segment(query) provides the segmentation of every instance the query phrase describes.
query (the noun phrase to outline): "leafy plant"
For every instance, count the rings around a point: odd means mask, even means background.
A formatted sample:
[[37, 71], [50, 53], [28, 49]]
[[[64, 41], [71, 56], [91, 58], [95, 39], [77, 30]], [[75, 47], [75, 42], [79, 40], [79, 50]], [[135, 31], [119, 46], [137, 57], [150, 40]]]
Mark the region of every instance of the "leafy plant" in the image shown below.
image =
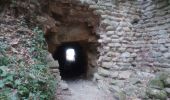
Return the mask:
[[0, 66], [6, 66], [10, 63], [10, 59], [6, 56], [2, 56], [1, 58], [0, 56]]
[[[44, 59], [47, 53], [45, 40], [43, 36], [43, 31], [37, 27], [34, 29], [33, 29], [35, 34], [32, 37], [30, 41], [32, 42], [26, 45], [28, 46], [25, 48], [29, 48], [30, 51], [29, 52], [34, 62], [33, 64], [28, 64], [25, 60], [21, 59], [18, 60], [17, 61], [15, 56], [11, 57], [7, 56], [6, 53], [5, 46], [3, 49], [3, 53], [2, 51], [3, 56], [1, 57], [0, 58], [0, 100], [52, 100], [55, 94], [55, 89], [57, 82], [55, 78], [56, 77], [53, 77], [49, 71], [48, 65], [47, 64]], [[11, 68], [12, 65], [17, 65], [17, 68]]]

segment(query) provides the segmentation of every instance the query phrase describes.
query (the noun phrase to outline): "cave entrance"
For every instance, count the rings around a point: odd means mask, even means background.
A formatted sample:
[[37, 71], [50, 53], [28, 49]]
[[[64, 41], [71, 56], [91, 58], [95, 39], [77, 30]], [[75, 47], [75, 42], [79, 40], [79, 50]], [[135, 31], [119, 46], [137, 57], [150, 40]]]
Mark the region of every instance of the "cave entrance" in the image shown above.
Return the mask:
[[59, 64], [59, 68], [61, 77], [64, 79], [72, 78], [76, 78], [78, 77], [86, 74], [87, 70], [88, 61], [87, 60], [87, 54], [85, 50], [80, 44], [81, 43], [75, 42], [66, 42], [68, 43], [63, 43], [58, 46], [54, 54], [53, 55], [54, 59], [58, 60]]
[[97, 63], [98, 55], [97, 48], [99, 45], [98, 41], [97, 41], [99, 37], [94, 33], [93, 28], [87, 25], [87, 23], [70, 23], [64, 24], [64, 23], [58, 27], [56, 32], [53, 32], [53, 30], [48, 31], [45, 36], [48, 46], [48, 50], [53, 56], [55, 60], [58, 60], [59, 64], [59, 68], [61, 77], [64, 79], [73, 78], [77, 78], [80, 76], [86, 76], [82, 78], [90, 79], [93, 78], [93, 72], [94, 74], [97, 70]]
[[[59, 64], [60, 75], [64, 78], [71, 78], [75, 77], [84, 76], [85, 75], [88, 79], [93, 77], [93, 72], [94, 74], [97, 70], [97, 63], [98, 55], [97, 48], [99, 45], [98, 41], [99, 37], [97, 34], [97, 32], [99, 24], [100, 16], [95, 13], [93, 9], [88, 6], [80, 4], [76, 2], [70, 2], [73, 0], [71, 0], [66, 2], [64, 1], [56, 1], [58, 2], [49, 1], [48, 5], [44, 5], [46, 6], [44, 8], [48, 8], [48, 10], [44, 9], [44, 12], [46, 12], [48, 16], [44, 26], [45, 30], [45, 38], [48, 45], [48, 51], [53, 55], [54, 59], [58, 60]], [[68, 55], [66, 55], [67, 53], [68, 51]]]

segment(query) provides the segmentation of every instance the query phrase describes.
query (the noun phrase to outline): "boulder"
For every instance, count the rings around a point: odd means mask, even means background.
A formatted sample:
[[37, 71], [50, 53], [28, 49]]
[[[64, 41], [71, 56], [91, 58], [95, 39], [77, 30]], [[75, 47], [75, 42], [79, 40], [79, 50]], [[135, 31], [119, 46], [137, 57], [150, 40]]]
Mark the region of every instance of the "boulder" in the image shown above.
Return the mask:
[[119, 74], [119, 78], [122, 79], [126, 79], [130, 78], [130, 77], [132, 73], [131, 71], [121, 71]]
[[149, 81], [149, 87], [152, 88], [159, 89], [163, 89], [164, 87], [164, 86], [163, 82], [159, 79], [155, 78], [157, 79], [153, 79]]
[[113, 67], [113, 63], [111, 62], [102, 62], [102, 67], [105, 68], [109, 69]]
[[165, 79], [164, 82], [164, 83], [166, 87], [170, 87], [170, 77], [169, 77]]
[[114, 93], [114, 95], [115, 97], [114, 96], [115, 100], [127, 100], [125, 92], [121, 92], [123, 91]]
[[169, 98], [170, 98], [170, 88], [165, 88], [165, 90]]
[[153, 100], [157, 99], [160, 100], [167, 100], [167, 94], [164, 90], [160, 90], [153, 88], [147, 88], [146, 93], [147, 94], [149, 98], [153, 98]]
[[106, 77], [108, 77], [110, 74], [111, 73], [107, 70], [103, 68], [99, 68], [98, 71], [99, 75]]

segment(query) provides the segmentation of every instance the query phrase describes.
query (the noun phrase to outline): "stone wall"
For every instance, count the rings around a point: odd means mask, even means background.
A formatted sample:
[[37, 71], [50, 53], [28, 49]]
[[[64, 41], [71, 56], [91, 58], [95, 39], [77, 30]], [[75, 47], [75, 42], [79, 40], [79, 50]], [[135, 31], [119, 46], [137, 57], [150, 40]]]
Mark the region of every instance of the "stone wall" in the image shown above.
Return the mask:
[[[139, 66], [145, 66], [163, 68], [170, 68], [170, 59], [170, 36], [169, 31], [170, 33], [170, 5], [168, 2], [168, 0], [162, 0], [164, 1], [158, 0], [156, 1], [149, 1], [141, 2], [142, 16], [138, 25], [137, 31], [141, 36], [137, 39], [139, 39], [142, 41], [138, 41], [137, 45], [141, 45], [139, 46], [142, 47], [140, 52], [138, 54], [140, 57], [137, 58], [138, 61], [140, 61], [141, 64], [138, 62]], [[144, 61], [142, 62], [141, 63], [141, 58]]]
[[[80, 2], [74, 1], [74, 4], [80, 5], [84, 5], [90, 9], [94, 9], [93, 13], [100, 16], [100, 23], [99, 28], [95, 29], [96, 33], [99, 37], [98, 41], [101, 45], [98, 47], [99, 57], [97, 61], [97, 67], [98, 69], [96, 73], [94, 73], [94, 81], [96, 81], [100, 87], [109, 92], [113, 92], [113, 95], [115, 92], [122, 94], [126, 94], [128, 99], [130, 100], [138, 98], [147, 98], [145, 93], [148, 82], [158, 74], [156, 73], [170, 71], [170, 2], [167, 0], [107, 0], [80, 0]], [[61, 0], [64, 2], [71, 3], [70, 0]], [[57, 0], [55, 1], [61, 1]]]
[[[170, 27], [170, 8], [168, 0], [159, 1], [161, 0], [153, 1], [149, 0], [131, 1], [127, 1], [123, 0], [116, 2], [109, 0], [99, 0], [95, 2], [89, 2], [89, 7], [95, 9], [94, 13], [101, 15], [101, 19], [99, 28], [96, 33], [101, 37], [98, 41], [101, 45], [98, 49], [99, 53], [100, 51], [98, 62], [97, 60], [98, 66], [98, 72], [94, 74], [94, 78], [99, 84], [102, 87], [108, 88], [109, 90], [114, 92], [117, 91], [123, 91], [131, 98], [141, 98], [145, 97], [145, 88], [148, 82], [151, 78], [155, 77], [155, 73], [164, 71], [169, 70], [170, 66], [170, 53], [170, 45], [169, 47], [170, 39], [169, 29]], [[86, 3], [86, 1], [83, 2]]]

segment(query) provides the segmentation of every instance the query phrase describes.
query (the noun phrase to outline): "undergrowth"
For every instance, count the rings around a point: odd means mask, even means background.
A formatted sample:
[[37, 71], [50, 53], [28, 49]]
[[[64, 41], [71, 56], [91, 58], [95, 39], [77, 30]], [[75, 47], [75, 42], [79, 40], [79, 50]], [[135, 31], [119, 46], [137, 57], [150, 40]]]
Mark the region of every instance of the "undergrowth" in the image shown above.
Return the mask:
[[44, 37], [43, 36], [43, 32], [37, 27], [33, 29], [34, 33], [35, 33], [31, 39], [31, 42], [27, 42], [23, 45], [27, 48], [29, 48], [29, 53], [31, 56], [32, 61], [33, 59], [33, 63], [29, 64], [29, 63], [22, 59], [18, 59], [15, 55], [13, 56], [9, 56], [7, 52], [10, 47], [5, 41], [0, 41], [0, 90], [0, 100], [52, 100], [55, 94], [56, 81], [54, 77], [49, 73], [47, 62], [45, 61], [45, 57], [47, 54], [47, 50]]

